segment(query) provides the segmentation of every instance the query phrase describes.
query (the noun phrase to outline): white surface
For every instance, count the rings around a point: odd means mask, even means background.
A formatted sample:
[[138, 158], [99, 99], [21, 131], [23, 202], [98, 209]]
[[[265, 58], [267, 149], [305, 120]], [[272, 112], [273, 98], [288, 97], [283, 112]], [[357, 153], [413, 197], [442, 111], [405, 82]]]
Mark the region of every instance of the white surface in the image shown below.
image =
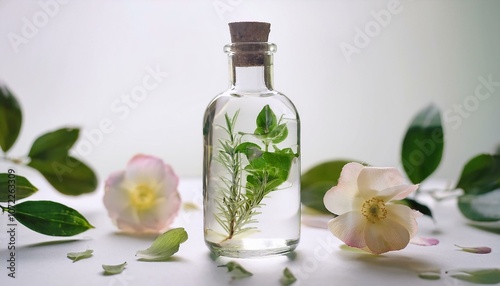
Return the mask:
[[[202, 211], [182, 212], [175, 221], [175, 226], [184, 227], [189, 235], [188, 241], [181, 245], [180, 250], [169, 262], [140, 262], [134, 256], [136, 251], [147, 248], [152, 243], [153, 237], [137, 237], [119, 234], [108, 218], [101, 201], [101, 191], [89, 196], [74, 198], [63, 197], [44, 187], [42, 182], [35, 182], [43, 189], [31, 199], [53, 199], [75, 208], [85, 215], [96, 228], [75, 237], [65, 239], [49, 237], [37, 234], [21, 226], [17, 228], [16, 252], [17, 266], [15, 279], [7, 277], [6, 260], [8, 256], [6, 248], [6, 215], [1, 216], [0, 251], [0, 285], [114, 285], [118, 286], [151, 285], [278, 285], [284, 268], [288, 266], [300, 281], [293, 285], [470, 285], [444, 276], [441, 280], [433, 281], [423, 280], [417, 277], [417, 271], [424, 269], [439, 269], [443, 271], [457, 268], [500, 267], [500, 240], [498, 234], [470, 226], [457, 209], [454, 200], [431, 204], [437, 221], [436, 225], [427, 218], [419, 219], [419, 235], [438, 238], [440, 242], [438, 246], [426, 247], [411, 245], [401, 251], [376, 256], [347, 252], [338, 248], [343, 244], [326, 230], [303, 226], [301, 240], [298, 248], [290, 257], [282, 256], [259, 259], [236, 260], [255, 275], [232, 283], [226, 269], [216, 267], [231, 260], [223, 257], [213, 262], [202, 238]], [[201, 180], [181, 180], [180, 189], [184, 201], [193, 202], [201, 207], [202, 199]], [[125, 261], [129, 264], [121, 275], [107, 276], [102, 275], [101, 264], [118, 264]], [[484, 255], [474, 254], [458, 251], [454, 244], [469, 246], [491, 246], [494, 252]], [[88, 249], [94, 249], [94, 256], [74, 263], [66, 257], [66, 253]]]
[[[146, 1], [60, 0], [59, 9], [16, 50], [9, 39], [11, 33], [22, 36], [25, 23], [44, 12], [41, 4], [56, 0], [1, 0], [0, 5], [0, 76], [19, 97], [25, 116], [22, 133], [11, 154], [19, 157], [27, 153], [32, 142], [39, 134], [64, 126], [78, 126], [84, 128], [78, 145], [93, 143], [89, 152], [83, 152], [80, 157], [95, 167], [102, 178], [124, 165], [138, 151], [163, 158], [182, 176], [200, 177], [202, 172], [202, 118], [205, 107], [214, 96], [228, 87], [227, 60], [221, 48], [229, 42], [228, 22], [246, 20], [268, 21], [272, 23], [270, 39], [279, 46], [275, 58], [275, 88], [291, 98], [296, 105], [302, 120], [302, 157], [303, 169], [328, 159], [347, 158], [364, 161], [376, 166], [398, 166], [401, 142], [409, 122], [417, 112], [432, 102], [442, 109], [446, 136], [446, 144], [443, 161], [435, 176], [455, 180], [465, 162], [478, 153], [493, 152], [500, 141], [499, 123], [500, 87], [494, 86], [489, 98], [482, 100], [475, 98], [476, 87], [482, 83], [477, 78], [492, 76], [493, 81], [500, 82], [500, 1], [476, 0], [437, 1], [427, 0], [402, 1], [387, 23], [348, 61], [340, 47], [344, 43], [354, 45], [358, 29], [363, 30], [374, 23], [374, 15], [388, 11], [388, 4], [400, 2], [387, 0], [161, 0]], [[142, 99], [132, 102], [128, 108], [122, 96], [141, 86], [148, 67], [157, 67], [168, 75]], [[99, 138], [95, 135], [102, 121], [110, 119], [114, 128]], [[468, 104], [471, 110], [459, 115], [454, 106]]]

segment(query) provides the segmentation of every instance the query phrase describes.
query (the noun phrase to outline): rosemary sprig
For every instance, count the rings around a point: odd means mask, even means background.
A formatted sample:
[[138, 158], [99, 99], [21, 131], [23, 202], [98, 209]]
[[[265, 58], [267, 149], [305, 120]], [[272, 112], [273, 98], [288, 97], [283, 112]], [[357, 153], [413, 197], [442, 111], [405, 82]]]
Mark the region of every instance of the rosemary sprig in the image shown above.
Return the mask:
[[[297, 156], [289, 147], [281, 150], [274, 145], [274, 152], [269, 152], [269, 145], [279, 143], [285, 140], [288, 134], [286, 123], [282, 123], [282, 116], [278, 122], [275, 115], [267, 104], [259, 114], [256, 121], [257, 127], [253, 134], [243, 133], [244, 132], [235, 133], [235, 124], [240, 111], [236, 112], [232, 118], [225, 114], [225, 120], [226, 126], [220, 126], [228, 135], [228, 139], [220, 139], [219, 144], [217, 160], [226, 170], [225, 176], [220, 176], [219, 197], [217, 201], [217, 207], [219, 211], [215, 216], [216, 221], [220, 224], [227, 234], [226, 240], [231, 239], [236, 235], [257, 227], [245, 227], [249, 224], [259, 222], [253, 217], [261, 213], [257, 210], [262, 206], [262, 199], [271, 192], [277, 190], [279, 186], [287, 180], [293, 158]], [[261, 140], [264, 150], [257, 144], [250, 142], [241, 143], [243, 135], [251, 135]], [[249, 164], [242, 168], [242, 155], [246, 155]], [[245, 171], [246, 179], [244, 185], [242, 183], [243, 171]]]
[[242, 169], [241, 162], [241, 156], [236, 149], [241, 144], [241, 135], [237, 134], [234, 129], [239, 112], [238, 110], [231, 119], [227, 113], [225, 116], [226, 127], [220, 126], [227, 133], [229, 138], [225, 140], [219, 139], [218, 160], [219, 163], [223, 165], [227, 172], [227, 177], [221, 176], [220, 197], [217, 203], [217, 207], [220, 212], [214, 216], [217, 221], [228, 234], [226, 239], [230, 239], [235, 235], [252, 228], [241, 228], [246, 224], [252, 222], [251, 216], [245, 209], [245, 198], [242, 193], [241, 178]]

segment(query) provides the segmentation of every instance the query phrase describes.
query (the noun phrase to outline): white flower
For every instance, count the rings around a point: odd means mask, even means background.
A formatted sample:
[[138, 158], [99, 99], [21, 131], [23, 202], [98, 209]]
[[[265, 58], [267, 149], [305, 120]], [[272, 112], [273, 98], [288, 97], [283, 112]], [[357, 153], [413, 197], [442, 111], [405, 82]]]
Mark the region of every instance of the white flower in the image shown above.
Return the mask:
[[178, 183], [178, 178], [171, 167], [167, 165], [160, 159], [152, 156], [142, 155], [135, 155], [128, 163], [126, 170], [113, 173], [105, 182], [104, 204], [108, 211], [108, 214], [117, 227], [125, 232], [146, 233], [160, 233], [167, 229], [173, 221], [179, 210], [181, 202], [180, 196], [177, 189]]
[[379, 254], [395, 250], [400, 250], [407, 246], [411, 238], [416, 234], [418, 226], [416, 220], [421, 214], [404, 205], [392, 203], [396, 200], [400, 200], [406, 197], [417, 189], [419, 185], [404, 185], [404, 178], [396, 168], [385, 168], [365, 167], [358, 163], [348, 163], [343, 168], [339, 180], [338, 185], [330, 189], [324, 196], [324, 204], [327, 209], [338, 216], [328, 222], [328, 228], [334, 235], [351, 247], [356, 247], [375, 254]]

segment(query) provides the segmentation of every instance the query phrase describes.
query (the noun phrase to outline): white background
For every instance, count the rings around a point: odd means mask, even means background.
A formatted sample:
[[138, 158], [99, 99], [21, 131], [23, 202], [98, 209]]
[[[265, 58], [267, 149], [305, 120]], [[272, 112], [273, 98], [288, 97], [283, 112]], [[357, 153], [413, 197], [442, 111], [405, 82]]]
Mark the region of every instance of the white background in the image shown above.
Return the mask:
[[[79, 156], [95, 168], [102, 179], [115, 170], [123, 169], [127, 161], [136, 153], [146, 153], [162, 157], [182, 177], [199, 177], [202, 172], [202, 118], [206, 105], [217, 94], [228, 87], [227, 60], [221, 48], [229, 41], [228, 22], [246, 20], [268, 21], [272, 24], [270, 40], [278, 45], [275, 61], [275, 87], [292, 98], [301, 116], [303, 170], [326, 160], [344, 158], [361, 160], [377, 166], [400, 166], [401, 141], [411, 119], [418, 111], [432, 103], [441, 108], [446, 139], [443, 161], [435, 176], [455, 181], [468, 158], [483, 152], [494, 152], [500, 142], [500, 86], [493, 87], [487, 99], [478, 99], [474, 92], [481, 84], [480, 77], [500, 83], [500, 1], [395, 1], [391, 14], [387, 1], [262, 1], [237, 0], [127, 1], [36, 1], [2, 0], [0, 4], [0, 77], [16, 95], [22, 105], [24, 120], [20, 138], [10, 153], [12, 157], [26, 155], [32, 142], [40, 134], [65, 126], [82, 127], [82, 136], [78, 144], [87, 144]], [[168, 75], [126, 112], [122, 96], [141, 86], [149, 66]], [[107, 133], [92, 142], [85, 134], [94, 134], [103, 120], [110, 125]], [[360, 31], [372, 29], [364, 46], [359, 45]], [[349, 45], [359, 50], [349, 56], [342, 52], [341, 45]], [[388, 13], [392, 16], [381, 22], [375, 19]], [[461, 114], [453, 108], [462, 105], [466, 113]]]

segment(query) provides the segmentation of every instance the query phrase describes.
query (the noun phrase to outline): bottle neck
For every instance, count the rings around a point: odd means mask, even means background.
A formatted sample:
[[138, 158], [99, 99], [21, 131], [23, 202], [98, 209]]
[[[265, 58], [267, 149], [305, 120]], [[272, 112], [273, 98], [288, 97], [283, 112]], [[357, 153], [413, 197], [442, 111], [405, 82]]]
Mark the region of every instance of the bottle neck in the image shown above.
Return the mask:
[[273, 90], [273, 54], [276, 50], [276, 45], [271, 43], [259, 42], [244, 42], [242, 43], [235, 43], [229, 44], [224, 47], [224, 51], [228, 54], [229, 61], [230, 79], [231, 90], [239, 92], [250, 93], [260, 93], [260, 92]]
[[234, 61], [230, 60], [230, 81], [231, 89], [240, 92], [247, 92], [251, 93], [256, 92], [260, 92], [268, 90], [273, 90], [273, 68], [272, 61], [268, 64], [260, 66], [247, 66], [243, 67], [234, 65]]

